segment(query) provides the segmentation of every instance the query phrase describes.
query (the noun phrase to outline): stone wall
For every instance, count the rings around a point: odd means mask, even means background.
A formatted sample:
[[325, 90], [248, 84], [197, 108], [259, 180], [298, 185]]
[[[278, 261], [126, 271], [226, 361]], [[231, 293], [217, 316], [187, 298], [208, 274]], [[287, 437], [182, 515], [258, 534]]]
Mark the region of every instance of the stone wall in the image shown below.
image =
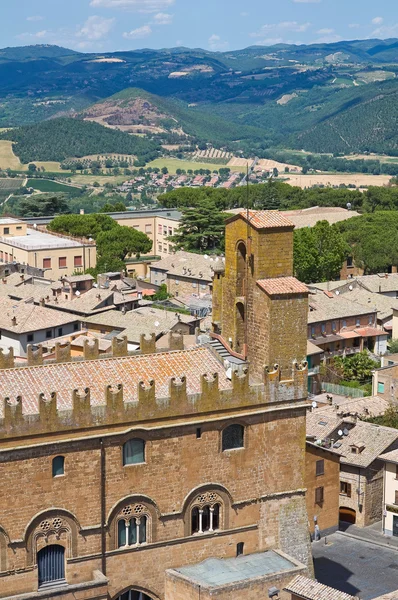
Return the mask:
[[[322, 448], [307, 444], [306, 449], [305, 483], [307, 490], [306, 499], [309, 525], [311, 533], [313, 534], [315, 525], [317, 523], [321, 531], [329, 530], [338, 527], [339, 519], [339, 491], [340, 459], [338, 455]], [[315, 500], [315, 490], [319, 487], [323, 487], [324, 495], [324, 500], [322, 504], [317, 504]], [[316, 463], [320, 460], [324, 460], [324, 475], [316, 475]], [[315, 522], [314, 517], [318, 517]]]

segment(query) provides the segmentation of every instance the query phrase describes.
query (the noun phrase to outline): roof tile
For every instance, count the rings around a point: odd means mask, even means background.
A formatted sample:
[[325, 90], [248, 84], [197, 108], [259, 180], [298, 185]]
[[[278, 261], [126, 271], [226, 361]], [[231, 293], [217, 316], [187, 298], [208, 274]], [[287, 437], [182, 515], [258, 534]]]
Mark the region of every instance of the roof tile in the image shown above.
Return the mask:
[[302, 294], [308, 294], [309, 291], [307, 286], [295, 278], [293, 277], [281, 277], [279, 278], [258, 280], [257, 283], [268, 295], [279, 295]]

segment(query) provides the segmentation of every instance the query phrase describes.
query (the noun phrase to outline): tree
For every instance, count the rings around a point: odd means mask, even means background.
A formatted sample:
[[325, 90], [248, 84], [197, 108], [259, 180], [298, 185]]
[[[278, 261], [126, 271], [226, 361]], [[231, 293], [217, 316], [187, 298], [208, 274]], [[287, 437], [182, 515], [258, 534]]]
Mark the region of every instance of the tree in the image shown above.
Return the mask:
[[27, 198], [23, 198], [18, 204], [17, 211], [20, 215], [28, 217], [36, 217], [67, 213], [69, 212], [68, 203], [63, 195], [53, 196], [44, 194], [42, 195], [38, 195]]
[[380, 367], [380, 361], [373, 361], [366, 350], [359, 353], [345, 357], [335, 357], [334, 362], [337, 366], [342, 368], [344, 379], [348, 381], [356, 381], [363, 383], [372, 379], [372, 371]]
[[338, 278], [341, 269], [345, 260], [349, 253], [349, 249], [343, 237], [339, 232], [336, 227], [332, 226], [326, 221], [321, 221], [311, 228], [302, 228], [294, 232], [294, 268], [295, 274], [299, 280], [308, 283], [327, 281]]
[[388, 345], [389, 352], [392, 354], [398, 353], [398, 339], [391, 339]]
[[168, 174], [168, 169], [167, 167], [163, 167], [161, 170], [162, 174]]
[[190, 208], [183, 210], [179, 227], [175, 235], [169, 238], [178, 248], [183, 249], [189, 252], [199, 252], [222, 250], [224, 245], [225, 215], [219, 210], [214, 202], [205, 195], [199, 197], [195, 206]]
[[148, 253], [152, 247], [152, 241], [143, 233], [133, 228], [117, 225], [110, 230], [102, 231], [98, 234], [96, 239], [97, 243], [97, 251], [102, 260], [109, 257], [118, 258], [123, 261], [129, 255], [139, 255]]
[[[109, 231], [119, 227], [115, 220], [105, 214], [91, 214], [83, 215], [69, 214], [57, 217], [49, 223], [48, 228], [50, 230], [78, 237], [91, 237], [95, 239], [97, 238], [100, 232]], [[116, 238], [116, 233], [114, 235]]]
[[28, 165], [28, 169], [29, 173], [35, 173], [37, 170], [37, 166], [34, 164], [32, 163]]
[[154, 300], [162, 301], [167, 300], [170, 296], [170, 295], [167, 290], [167, 285], [162, 283], [159, 289], [153, 297]]

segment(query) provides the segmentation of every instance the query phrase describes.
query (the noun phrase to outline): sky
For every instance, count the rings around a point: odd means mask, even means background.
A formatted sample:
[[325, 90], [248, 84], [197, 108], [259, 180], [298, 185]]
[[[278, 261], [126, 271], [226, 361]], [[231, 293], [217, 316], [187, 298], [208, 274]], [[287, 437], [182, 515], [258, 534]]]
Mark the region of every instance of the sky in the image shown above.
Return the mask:
[[100, 52], [146, 48], [161, 48], [181, 46], [201, 48], [214, 51], [225, 51], [238, 49], [253, 45], [270, 45], [282, 42], [300, 44], [356, 39], [398, 37], [398, 23], [397, 0], [269, 0], [253, 0], [246, 2], [239, 0], [16, 0], [12, 1], [0, 0], [2, 4], [0, 26], [0, 47], [36, 44], [55, 44], [84, 52]]

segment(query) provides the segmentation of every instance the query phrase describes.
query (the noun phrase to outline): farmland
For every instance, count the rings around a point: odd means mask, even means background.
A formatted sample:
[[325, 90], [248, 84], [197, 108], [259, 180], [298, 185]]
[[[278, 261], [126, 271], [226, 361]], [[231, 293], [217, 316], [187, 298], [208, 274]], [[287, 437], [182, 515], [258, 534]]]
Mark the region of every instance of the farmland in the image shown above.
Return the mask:
[[65, 192], [67, 193], [80, 192], [80, 188], [73, 186], [59, 183], [51, 180], [45, 179], [28, 179], [26, 186], [32, 188], [41, 192]]
[[24, 180], [15, 178], [0, 178], [0, 192], [7, 192], [11, 193], [20, 188], [21, 186], [24, 182]]
[[[218, 170], [221, 168], [225, 168], [225, 164], [208, 163], [204, 162], [187, 161], [171, 158], [159, 158], [153, 161], [152, 161], [146, 165], [146, 168], [150, 167], [153, 168], [160, 168], [166, 167], [170, 173], [175, 174], [177, 169], [182, 169], [186, 170], [190, 169], [194, 171], [201, 169]], [[240, 166], [232, 166], [228, 167], [233, 171], [242, 172], [240, 171], [245, 170]]]
[[282, 179], [291, 185], [303, 188], [307, 188], [321, 185], [327, 187], [331, 187], [343, 185], [354, 185], [357, 187], [382, 186], [387, 185], [391, 177], [387, 175], [350, 174], [333, 174], [330, 173], [326, 174], [295, 175], [290, 174]]

